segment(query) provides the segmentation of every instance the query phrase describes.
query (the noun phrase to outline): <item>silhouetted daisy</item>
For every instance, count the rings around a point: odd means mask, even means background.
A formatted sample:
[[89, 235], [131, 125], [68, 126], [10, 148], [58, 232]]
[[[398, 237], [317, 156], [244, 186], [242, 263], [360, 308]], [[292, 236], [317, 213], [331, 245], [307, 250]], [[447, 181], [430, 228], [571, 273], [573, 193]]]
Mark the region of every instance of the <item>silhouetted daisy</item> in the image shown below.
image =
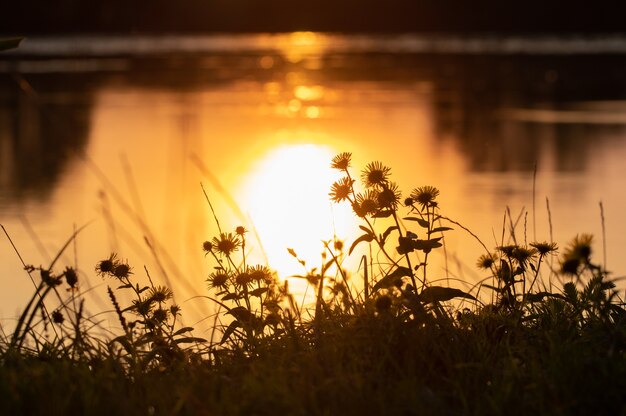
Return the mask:
[[591, 250], [591, 245], [593, 238], [593, 236], [589, 234], [582, 234], [576, 236], [572, 242], [567, 247], [563, 253], [562, 263], [561, 264], [561, 271], [566, 274], [577, 274], [579, 266], [582, 264], [588, 264], [590, 261]]
[[99, 262], [96, 267], [96, 271], [98, 275], [103, 276], [107, 274], [113, 274], [116, 266], [119, 264], [116, 253], [112, 253], [108, 258]]
[[241, 243], [238, 235], [234, 235], [231, 233], [221, 233], [219, 237], [214, 237], [212, 242], [213, 246], [217, 251], [225, 256], [229, 256], [233, 252], [237, 250]]
[[436, 206], [435, 199], [439, 195], [439, 191], [437, 188], [430, 186], [422, 186], [414, 189], [410, 196], [414, 201], [418, 203], [424, 208], [428, 206]]
[[539, 253], [540, 255], [544, 255], [557, 251], [558, 248], [556, 243], [550, 243], [544, 242], [540, 243], [534, 242], [536, 243], [531, 243], [530, 246], [534, 247]]
[[484, 254], [479, 257], [479, 258], [477, 262], [477, 267], [483, 269], [491, 269], [491, 268], [494, 264], [496, 260], [496, 256], [492, 254]]
[[356, 215], [360, 217], [364, 217], [373, 213], [377, 212], [378, 208], [378, 193], [371, 189], [361, 193], [357, 194], [356, 198], [353, 204], [353, 209]]
[[376, 185], [380, 185], [387, 182], [391, 169], [378, 161], [374, 161], [367, 164], [361, 175], [363, 183], [367, 187], [371, 187]]
[[332, 159], [331, 166], [332, 168], [345, 171], [350, 166], [351, 158], [351, 153], [347, 152], [344, 152], [337, 155]]
[[222, 271], [217, 271], [210, 274], [207, 280], [210, 288], [216, 288], [221, 289], [225, 288], [228, 284], [229, 276], [226, 272]]
[[349, 199], [354, 181], [348, 178], [349, 177], [344, 177], [334, 183], [331, 187], [331, 191], [329, 195], [334, 202], [340, 202]]
[[266, 266], [258, 265], [248, 268], [248, 273], [253, 281], [269, 283], [273, 281], [274, 273]]
[[149, 297], [154, 301], [159, 302], [165, 302], [173, 297], [173, 292], [168, 287], [162, 286], [156, 286], [151, 288], [149, 293]]
[[382, 185], [382, 190], [379, 191], [377, 197], [377, 201], [380, 208], [386, 208], [395, 209], [400, 201], [401, 194], [396, 183], [390, 182]]
[[244, 271], [239, 273], [235, 276], [235, 283], [241, 286], [245, 286], [249, 285], [252, 281], [252, 277], [250, 273], [248, 271]]
[[158, 322], [163, 322], [167, 320], [168, 315], [168, 311], [164, 309], [160, 308], [158, 308], [153, 312], [152, 317], [152, 319]]

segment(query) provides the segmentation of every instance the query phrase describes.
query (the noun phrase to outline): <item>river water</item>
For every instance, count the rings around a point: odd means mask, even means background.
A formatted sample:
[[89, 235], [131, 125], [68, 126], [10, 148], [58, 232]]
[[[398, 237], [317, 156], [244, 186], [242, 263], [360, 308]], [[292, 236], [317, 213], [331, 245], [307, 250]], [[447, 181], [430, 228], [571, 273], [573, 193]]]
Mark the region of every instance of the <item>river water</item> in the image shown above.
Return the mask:
[[[26, 39], [18, 50], [0, 56], [0, 220], [26, 263], [46, 266], [77, 227], [89, 224], [63, 253], [62, 264], [79, 266], [83, 290], [91, 288], [89, 308], [107, 310], [106, 285], [93, 271], [96, 262], [114, 251], [132, 264], [138, 279], [145, 279], [144, 265], [154, 277], [172, 285], [184, 310], [207, 311], [205, 282], [212, 266], [201, 252], [201, 244], [218, 232], [201, 183], [226, 230], [243, 223], [250, 231], [252, 256], [267, 262], [284, 277], [303, 272], [285, 248], [293, 248], [311, 266], [318, 263], [323, 241], [338, 236], [350, 244], [358, 234], [358, 225], [346, 207], [328, 202], [329, 185], [338, 177], [329, 167], [330, 157], [339, 152], [352, 151], [355, 177], [368, 161], [379, 160], [392, 168], [392, 175], [405, 196], [416, 186], [431, 185], [439, 187], [442, 212], [472, 230], [489, 248], [501, 243], [505, 211], [517, 222], [517, 241], [554, 240], [562, 247], [578, 233], [594, 233], [594, 255], [619, 277], [626, 271], [626, 193], [626, 38], [550, 37], [354, 36], [312, 33], [274, 35], [168, 36], [103, 37], [93, 36]], [[486, 276], [473, 266], [482, 249], [472, 236], [456, 227], [446, 240], [446, 251], [433, 255], [430, 276], [462, 280], [452, 284], [464, 288]], [[2, 234], [0, 246], [0, 316], [6, 326], [27, 302], [33, 287], [8, 239]]]

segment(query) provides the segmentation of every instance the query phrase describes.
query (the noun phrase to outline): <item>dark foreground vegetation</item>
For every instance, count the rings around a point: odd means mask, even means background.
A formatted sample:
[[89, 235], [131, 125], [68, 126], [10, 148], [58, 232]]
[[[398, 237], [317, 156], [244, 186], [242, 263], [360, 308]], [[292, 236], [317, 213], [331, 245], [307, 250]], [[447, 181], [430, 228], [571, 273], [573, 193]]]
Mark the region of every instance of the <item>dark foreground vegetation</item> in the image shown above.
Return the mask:
[[[332, 166], [344, 175], [331, 188], [330, 196], [336, 203], [349, 203], [361, 221], [363, 234], [346, 248], [341, 241], [325, 241], [321, 267], [311, 268], [290, 248], [290, 253], [302, 264], [305, 278], [315, 298], [309, 307], [302, 306], [267, 266], [248, 264], [246, 257], [246, 228], [238, 227], [231, 233], [218, 228], [218, 235], [201, 246], [214, 269], [207, 279], [209, 291], [206, 299], [218, 307], [210, 340], [195, 336], [193, 328], [179, 326], [181, 310], [172, 300], [171, 290], [154, 282], [147, 271], [139, 273], [114, 253], [97, 265], [95, 271], [107, 281], [111, 310], [109, 316], [118, 322], [115, 334], [105, 330], [96, 317], [85, 316], [77, 270], [60, 267], [55, 259], [49, 267], [25, 267], [38, 286], [11, 334], [5, 333], [0, 343], [0, 414], [188, 414], [192, 415], [273, 414], [298, 415], [329, 414], [626, 414], [626, 310], [607, 271], [593, 260], [590, 235], [580, 235], [560, 250], [554, 242], [521, 242], [512, 217], [502, 244], [491, 251], [486, 248], [477, 265], [484, 272], [485, 280], [468, 290], [452, 279], [444, 285], [428, 276], [429, 253], [443, 247], [445, 232], [471, 232], [442, 213], [437, 201], [438, 189], [428, 186], [416, 188], [404, 199], [390, 177], [390, 169], [378, 162], [368, 164], [360, 175], [361, 192], [351, 174], [350, 154], [344, 152], [333, 159]], [[356, 253], [365, 248], [358, 270], [346, 270], [342, 265], [345, 257]]]

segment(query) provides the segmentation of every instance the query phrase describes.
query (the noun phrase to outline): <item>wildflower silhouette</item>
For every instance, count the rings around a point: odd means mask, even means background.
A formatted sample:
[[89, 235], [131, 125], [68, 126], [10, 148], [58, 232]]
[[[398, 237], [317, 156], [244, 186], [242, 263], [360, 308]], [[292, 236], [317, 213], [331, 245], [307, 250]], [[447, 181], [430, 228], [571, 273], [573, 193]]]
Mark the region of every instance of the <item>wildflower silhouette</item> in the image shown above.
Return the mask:
[[[428, 256], [431, 251], [442, 246], [440, 234], [452, 229], [434, 224], [441, 220], [436, 199], [440, 192], [435, 187], [427, 186], [416, 188], [404, 204], [411, 214], [417, 215], [402, 218], [408, 222], [415, 222], [421, 229], [411, 230], [401, 223], [398, 211], [402, 195], [397, 184], [390, 180], [392, 170], [379, 161], [369, 162], [361, 173], [361, 180], [364, 190], [358, 193], [354, 189], [355, 182], [349, 172], [351, 153], [342, 153], [332, 158], [331, 167], [341, 171], [345, 175], [332, 185], [330, 195], [332, 201], [336, 203], [349, 202], [355, 214], [366, 223], [360, 226], [365, 233], [356, 239], [349, 248], [348, 255], [361, 243], [374, 244], [387, 261], [386, 265], [380, 262], [381, 275], [364, 276], [364, 291], [366, 298], [372, 295], [376, 298], [375, 309], [381, 311], [395, 307], [398, 314], [406, 319], [422, 319], [425, 314], [441, 315], [443, 311], [440, 302], [459, 297], [475, 300], [473, 296], [458, 289], [429, 285], [427, 275]], [[388, 250], [387, 243], [395, 232], [397, 240], [396, 251], [400, 258]], [[382, 232], [377, 230], [374, 221], [387, 219], [391, 221]], [[374, 270], [373, 257], [379, 257], [374, 253], [369, 261], [370, 265], [369, 270]], [[419, 259], [418, 252], [422, 253], [424, 259]]]

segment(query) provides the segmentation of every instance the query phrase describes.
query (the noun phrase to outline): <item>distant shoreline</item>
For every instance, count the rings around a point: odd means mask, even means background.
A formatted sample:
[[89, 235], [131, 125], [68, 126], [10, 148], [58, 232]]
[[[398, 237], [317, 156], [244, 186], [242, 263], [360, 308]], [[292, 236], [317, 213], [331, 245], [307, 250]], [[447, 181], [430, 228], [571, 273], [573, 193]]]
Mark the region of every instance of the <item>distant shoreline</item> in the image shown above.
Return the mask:
[[287, 48], [319, 54], [346, 53], [377, 53], [494, 55], [626, 55], [626, 34], [545, 34], [517, 35], [496, 33], [466, 36], [456, 33], [445, 33], [423, 34], [419, 33], [383, 34], [325, 32], [290, 32], [286, 33], [229, 33], [134, 35], [108, 34], [63, 34], [27, 36], [18, 49], [6, 52], [4, 57], [19, 56], [108, 56], [131, 55], [146, 56], [171, 53], [218, 53], [222, 52], [251, 53], [279, 52]]

